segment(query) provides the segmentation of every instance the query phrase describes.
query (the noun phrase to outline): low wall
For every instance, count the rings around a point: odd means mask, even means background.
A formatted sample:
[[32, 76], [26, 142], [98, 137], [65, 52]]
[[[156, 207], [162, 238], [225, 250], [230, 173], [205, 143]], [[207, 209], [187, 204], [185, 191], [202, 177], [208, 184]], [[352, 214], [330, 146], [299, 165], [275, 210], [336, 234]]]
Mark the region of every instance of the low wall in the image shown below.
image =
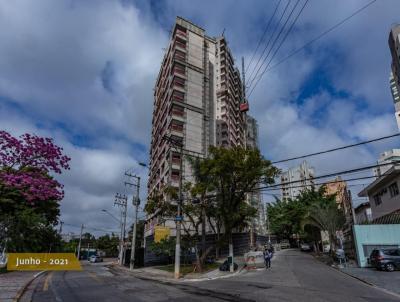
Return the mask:
[[[233, 236], [234, 256], [242, 256], [250, 250], [250, 233], [246, 232], [247, 233], [234, 233]], [[174, 259], [168, 259], [168, 257], [161, 256], [157, 256], [148, 249], [148, 247], [154, 240], [153, 235], [146, 237], [146, 248], [144, 254], [144, 266], [151, 266], [165, 264]], [[191, 251], [186, 251], [186, 256], [184, 251], [182, 251], [182, 257], [181, 261], [195, 261], [195, 254], [190, 252]], [[216, 234], [207, 234], [206, 239], [206, 246], [214, 245], [216, 241]], [[255, 235], [255, 238], [257, 245], [263, 245], [268, 242], [268, 238], [265, 236]], [[221, 247], [219, 253], [220, 257], [227, 257], [229, 252], [228, 244], [224, 245], [226, 246]], [[214, 248], [209, 255], [214, 256], [217, 254]], [[276, 241], [275, 236], [271, 236], [271, 241]], [[200, 238], [198, 246], [200, 249], [201, 242]]]
[[355, 245], [358, 265], [361, 267], [365, 267], [369, 266], [368, 259], [373, 249], [378, 248], [383, 248], [400, 247], [400, 224], [377, 224], [373, 225], [354, 225], [353, 228]]

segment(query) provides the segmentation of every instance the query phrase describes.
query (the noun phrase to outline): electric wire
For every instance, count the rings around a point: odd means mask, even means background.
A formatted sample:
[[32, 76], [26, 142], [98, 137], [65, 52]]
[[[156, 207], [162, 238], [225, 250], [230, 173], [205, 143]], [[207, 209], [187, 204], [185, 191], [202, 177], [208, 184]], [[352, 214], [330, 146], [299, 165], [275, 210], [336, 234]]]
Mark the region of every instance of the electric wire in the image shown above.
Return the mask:
[[303, 155], [290, 158], [271, 162], [271, 164], [275, 164], [290, 161], [309, 157], [341, 150], [350, 148], [375, 142], [395, 137], [400, 136], [400, 133], [397, 133], [393, 134], [377, 138], [357, 143], [343, 146], [330, 149], [313, 153]]
[[[295, 24], [306, 6], [309, 0], [306, 0], [296, 16], [285, 35], [278, 46], [275, 50], [268, 63], [261, 74], [258, 77], [254, 85], [251, 89], [249, 94], [248, 97], [250, 97], [255, 88], [264, 75], [266, 70], [270, 65], [273, 60], [285, 41], [292, 30]], [[250, 82], [250, 87], [252, 84], [257, 75], [253, 78], [253, 80], [251, 84]]]
[[334, 25], [323, 32], [299, 48], [295, 50], [281, 60], [264, 71], [264, 73], [266, 73], [278, 66], [298, 53], [302, 50], [309, 46], [337, 28], [349, 20], [353, 17], [360, 13], [371, 5], [378, 0], [373, 0], [368, 3], [354, 12], [350, 15]]
[[251, 58], [245, 70], [245, 72], [246, 74], [248, 70], [251, 65], [256, 54], [260, 46], [264, 39], [267, 32], [272, 22], [279, 7], [282, 0], [279, 0], [278, 4], [276, 6], [274, 11], [269, 20], [263, 33]]

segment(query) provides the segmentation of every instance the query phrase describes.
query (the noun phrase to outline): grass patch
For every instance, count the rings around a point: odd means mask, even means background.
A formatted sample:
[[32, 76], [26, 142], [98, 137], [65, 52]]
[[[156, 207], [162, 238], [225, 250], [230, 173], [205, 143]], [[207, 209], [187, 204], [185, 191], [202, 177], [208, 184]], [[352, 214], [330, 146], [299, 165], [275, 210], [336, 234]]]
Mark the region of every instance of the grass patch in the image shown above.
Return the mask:
[[[193, 264], [190, 264], [186, 265], [181, 265], [180, 269], [180, 273], [184, 275], [188, 274], [193, 272], [194, 268], [194, 266]], [[206, 264], [204, 268], [203, 269], [203, 273], [209, 271], [216, 269], [221, 265], [218, 263], [213, 263], [211, 264]], [[174, 271], [174, 264], [170, 264], [168, 265], [155, 267], [155, 268], [169, 272], [173, 273]]]

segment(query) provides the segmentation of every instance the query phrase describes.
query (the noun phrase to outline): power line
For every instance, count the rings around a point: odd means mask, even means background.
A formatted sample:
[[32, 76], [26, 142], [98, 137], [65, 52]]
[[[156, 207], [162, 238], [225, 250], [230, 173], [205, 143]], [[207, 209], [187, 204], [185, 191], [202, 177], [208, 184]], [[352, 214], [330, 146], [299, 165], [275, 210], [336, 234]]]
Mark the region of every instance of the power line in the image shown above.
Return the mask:
[[[249, 88], [252, 84], [252, 83], [258, 74], [259, 71], [271, 52], [280, 36], [284, 29], [285, 29], [286, 25], [298, 4], [300, 0], [297, 0], [296, 4], [295, 4], [286, 20], [278, 34], [273, 41], [271, 47], [268, 52], [266, 56], [259, 67], [258, 66], [259, 63], [263, 57], [265, 52], [269, 46], [271, 41], [280, 25], [281, 21], [285, 14], [288, 7], [289, 7], [290, 1], [288, 1], [280, 18], [273, 32], [264, 49], [249, 77]], [[254, 77], [252, 77], [253, 74], [257, 67], [258, 67], [257, 71]]]
[[[274, 58], [279, 50], [282, 46], [285, 41], [292, 30], [299, 17], [303, 11], [309, 0], [306, 0], [295, 18], [289, 28], [278, 47], [270, 59], [267, 65], [259, 76], [256, 82], [250, 92], [248, 96], [250, 97], [255, 88], [259, 82], [262, 78]], [[257, 77], [255, 76], [253, 80]]]
[[[317, 186], [335, 183], [346, 182], [361, 180], [376, 178], [376, 176], [364, 176], [366, 177], [361, 177], [345, 179], [336, 180], [325, 182], [318, 183], [306, 185], [291, 186], [290, 188], [299, 188], [308, 187]], [[281, 190], [281, 188], [266, 188], [259, 191], [265, 192], [266, 191]], [[285, 184], [278, 184], [279, 186], [283, 186]], [[346, 185], [349, 186], [355, 186], [353, 185]], [[313, 179], [309, 179], [310, 182]], [[356, 185], [360, 185], [362, 184], [358, 184]]]
[[270, 67], [265, 71], [266, 73], [278, 66], [310, 45], [323, 37], [327, 34], [331, 32], [346, 22], [350, 19], [358, 14], [367, 8], [375, 2], [378, 0], [372, 0], [372, 1], [368, 3], [364, 6], [360, 8], [344, 19], [334, 25], [317, 36], [305, 44], [301, 47], [295, 50], [287, 56], [275, 64]]
[[283, 183], [265, 186], [257, 188], [256, 187], [253, 191], [261, 190], [269, 188], [272, 188], [285, 185], [289, 185], [295, 183], [301, 183], [301, 182], [313, 180], [325, 178], [337, 176], [345, 174], [349, 174], [354, 172], [366, 170], [381, 167], [383, 166], [394, 165], [400, 164], [400, 161], [393, 161], [389, 163], [388, 163], [372, 165], [348, 170], [341, 171], [324, 175], [319, 176], [307, 179], [299, 180], [295, 181], [291, 181]]
[[290, 158], [276, 161], [272, 162], [272, 164], [280, 163], [295, 160], [309, 157], [318, 155], [332, 152], [345, 149], [354, 147], [366, 144], [391, 138], [393, 137], [400, 136], [400, 133], [395, 133], [397, 134], [394, 134], [370, 140], [357, 143], [343, 146], [331, 149], [313, 153], [308, 154], [300, 156]]
[[261, 38], [260, 39], [256, 48], [250, 60], [250, 61], [247, 66], [245, 72], [247, 72], [252, 63], [255, 56], [257, 52], [259, 47], [263, 41], [266, 34], [270, 26], [275, 15], [282, 0], [279, 0], [278, 4], [276, 6], [274, 11], [269, 20], [263, 33]]

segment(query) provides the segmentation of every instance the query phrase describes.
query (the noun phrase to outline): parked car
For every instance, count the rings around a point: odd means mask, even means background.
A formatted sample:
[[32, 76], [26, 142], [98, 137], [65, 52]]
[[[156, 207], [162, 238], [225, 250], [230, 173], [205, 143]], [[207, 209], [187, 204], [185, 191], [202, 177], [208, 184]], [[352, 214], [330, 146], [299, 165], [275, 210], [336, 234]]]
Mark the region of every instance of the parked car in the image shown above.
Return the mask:
[[103, 262], [103, 258], [97, 255], [92, 255], [89, 259], [90, 262], [93, 263], [99, 262]]
[[306, 252], [308, 252], [312, 251], [312, 248], [310, 244], [306, 243], [301, 243], [300, 246], [300, 250]]
[[392, 248], [388, 249], [374, 249], [371, 253], [369, 261], [372, 266], [379, 270], [385, 270], [389, 272], [391, 272], [397, 269], [400, 269], [400, 248]]
[[290, 248], [290, 244], [288, 240], [282, 240], [280, 243], [280, 247], [281, 249], [285, 249]]

